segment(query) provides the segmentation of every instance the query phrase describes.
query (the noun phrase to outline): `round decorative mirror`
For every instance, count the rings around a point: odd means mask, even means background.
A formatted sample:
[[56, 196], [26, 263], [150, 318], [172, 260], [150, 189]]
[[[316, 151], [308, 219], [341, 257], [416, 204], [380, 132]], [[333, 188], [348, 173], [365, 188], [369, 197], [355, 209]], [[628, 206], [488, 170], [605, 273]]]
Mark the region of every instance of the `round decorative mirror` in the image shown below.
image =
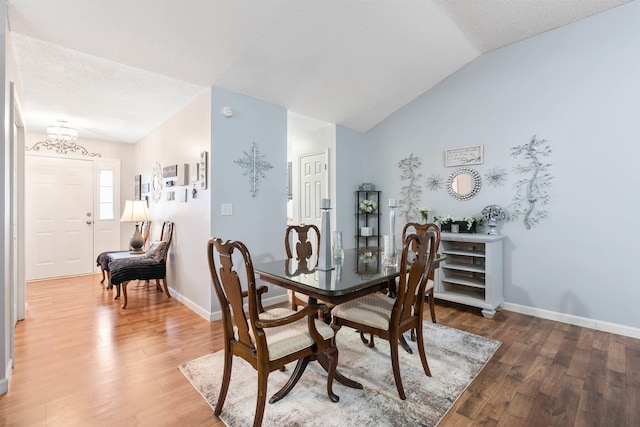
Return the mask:
[[447, 183], [447, 189], [450, 195], [455, 199], [462, 201], [470, 200], [472, 198], [478, 193], [482, 185], [480, 174], [475, 170], [467, 167], [463, 167], [455, 170], [449, 177]]
[[162, 193], [162, 186], [163, 188], [162, 179], [162, 169], [160, 163], [156, 162], [153, 169], [152, 178], [153, 199], [156, 203], [161, 199]]

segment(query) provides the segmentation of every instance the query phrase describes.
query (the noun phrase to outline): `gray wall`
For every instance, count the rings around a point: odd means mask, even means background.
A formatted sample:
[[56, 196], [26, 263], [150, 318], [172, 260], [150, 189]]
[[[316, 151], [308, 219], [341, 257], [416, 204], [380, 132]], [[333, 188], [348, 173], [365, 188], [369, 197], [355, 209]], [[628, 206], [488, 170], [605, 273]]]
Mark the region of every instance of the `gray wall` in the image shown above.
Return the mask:
[[528, 142], [534, 134], [548, 141], [553, 151], [548, 159], [553, 177], [548, 220], [527, 232], [521, 221], [504, 223], [500, 231], [507, 235], [505, 255], [505, 296], [508, 303], [637, 328], [640, 324], [637, 308], [640, 292], [635, 268], [640, 258], [637, 250], [639, 233], [635, 219], [640, 201], [637, 172], [640, 155], [640, 125], [638, 103], [640, 96], [640, 57], [638, 49], [640, 37], [640, 1], [632, 3], [483, 55], [387, 119], [368, 133], [366, 175], [384, 191], [384, 197], [400, 196], [401, 181], [397, 162], [413, 153], [423, 162], [421, 173], [426, 177], [435, 173], [445, 180], [454, 168], [444, 168], [443, 153], [444, 149], [484, 144], [484, 163], [475, 167], [484, 176], [489, 168], [500, 167], [508, 171], [508, 184], [495, 188], [484, 185], [478, 196], [470, 201], [455, 201], [443, 190], [435, 192], [424, 189], [421, 205], [434, 209], [437, 214], [478, 215], [484, 206], [495, 203], [507, 207], [513, 202], [515, 180], [525, 177], [514, 173], [514, 166], [525, 163], [523, 159], [510, 157], [511, 148]]
[[[211, 152], [211, 235], [226, 240], [239, 240], [248, 246], [254, 264], [285, 257], [283, 238], [287, 220], [286, 214], [287, 126], [287, 113], [285, 109], [271, 104], [216, 88], [212, 88], [211, 99], [212, 125]], [[246, 170], [233, 162], [245, 157], [244, 151], [249, 152], [254, 141], [257, 145], [258, 150], [266, 156], [262, 159], [274, 167], [265, 171], [265, 178], [260, 178], [257, 194], [252, 198], [248, 176], [243, 174]], [[221, 216], [221, 207], [223, 203], [233, 204], [233, 216]], [[269, 299], [279, 295], [286, 298], [284, 289], [273, 287], [268, 294]], [[220, 111], [226, 106], [233, 108], [235, 114], [230, 118], [225, 118]], [[218, 311], [219, 305], [214, 293], [212, 299], [213, 311]]]

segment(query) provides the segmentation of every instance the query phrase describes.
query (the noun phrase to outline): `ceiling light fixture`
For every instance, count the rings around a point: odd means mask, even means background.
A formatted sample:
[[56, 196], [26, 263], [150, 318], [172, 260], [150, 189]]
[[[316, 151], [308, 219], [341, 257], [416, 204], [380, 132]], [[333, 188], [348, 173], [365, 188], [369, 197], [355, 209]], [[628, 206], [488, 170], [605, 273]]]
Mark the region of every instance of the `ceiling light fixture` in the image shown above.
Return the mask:
[[48, 126], [47, 129], [47, 136], [46, 140], [35, 143], [32, 147], [26, 147], [26, 150], [40, 151], [43, 148], [50, 150], [54, 150], [56, 153], [65, 155], [71, 153], [75, 154], [76, 153], [92, 157], [101, 157], [101, 154], [97, 153], [91, 153], [84, 147], [73, 142], [78, 138], [78, 130], [68, 126], [66, 120], [58, 119], [56, 125]]
[[56, 125], [47, 127], [47, 139], [55, 141], [73, 141], [78, 138], [78, 134], [77, 130], [67, 126], [67, 121], [65, 120], [58, 119]]

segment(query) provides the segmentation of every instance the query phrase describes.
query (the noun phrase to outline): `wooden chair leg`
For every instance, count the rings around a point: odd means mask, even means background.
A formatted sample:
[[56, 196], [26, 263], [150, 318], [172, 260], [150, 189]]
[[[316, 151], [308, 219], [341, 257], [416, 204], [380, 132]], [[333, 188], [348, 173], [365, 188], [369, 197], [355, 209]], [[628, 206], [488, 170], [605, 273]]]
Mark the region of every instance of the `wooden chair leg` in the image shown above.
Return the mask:
[[399, 361], [398, 346], [399, 338], [391, 336], [389, 341], [391, 353], [392, 365], [394, 376], [399, 396], [402, 400], [406, 400], [406, 396], [404, 391], [402, 382], [400, 374]]
[[229, 349], [225, 347], [224, 359], [224, 363], [222, 383], [217, 403], [214, 409], [214, 415], [219, 416], [222, 410], [225, 401], [229, 386], [233, 359], [233, 355]]
[[417, 328], [417, 333], [418, 349], [420, 357], [424, 371], [427, 376], [431, 376], [430, 368], [429, 368], [426, 356], [425, 348], [424, 343], [424, 335], [422, 325]]
[[156, 285], [156, 290], [158, 291], [162, 291], [162, 289], [160, 285], [160, 279], [156, 279], [155, 281]]
[[339, 402], [339, 397], [334, 393], [332, 388], [334, 379], [335, 379], [338, 360], [338, 351], [337, 347], [333, 346], [324, 351], [324, 352], [329, 362], [328, 370], [327, 387], [327, 392], [329, 397], [331, 401], [335, 402]]
[[124, 300], [122, 306], [123, 309], [126, 308], [128, 300], [127, 297], [127, 286], [129, 282], [128, 281], [124, 281], [126, 282], [121, 283], [123, 295]]
[[[171, 298], [171, 296], [169, 292], [167, 282], [166, 277], [162, 279], [164, 287], [164, 290], [168, 298]], [[159, 284], [158, 287], [159, 289]]]
[[434, 298], [434, 294], [432, 289], [428, 294], [432, 323], [437, 323], [436, 320], [435, 309]]
[[256, 405], [256, 409], [255, 413], [253, 427], [260, 427], [262, 423], [266, 401], [267, 385], [267, 379], [270, 372], [262, 372], [262, 370], [258, 369], [258, 393]]

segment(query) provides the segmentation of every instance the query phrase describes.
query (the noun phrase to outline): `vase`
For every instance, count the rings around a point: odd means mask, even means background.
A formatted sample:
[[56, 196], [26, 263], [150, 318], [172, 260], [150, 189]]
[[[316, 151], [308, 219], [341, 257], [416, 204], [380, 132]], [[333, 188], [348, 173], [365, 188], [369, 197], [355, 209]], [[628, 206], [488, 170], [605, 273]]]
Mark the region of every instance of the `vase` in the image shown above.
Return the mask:
[[497, 222], [495, 219], [491, 218], [490, 217], [487, 224], [489, 228], [488, 234], [491, 235], [495, 235], [499, 234], [497, 231], [496, 226], [497, 228]]

